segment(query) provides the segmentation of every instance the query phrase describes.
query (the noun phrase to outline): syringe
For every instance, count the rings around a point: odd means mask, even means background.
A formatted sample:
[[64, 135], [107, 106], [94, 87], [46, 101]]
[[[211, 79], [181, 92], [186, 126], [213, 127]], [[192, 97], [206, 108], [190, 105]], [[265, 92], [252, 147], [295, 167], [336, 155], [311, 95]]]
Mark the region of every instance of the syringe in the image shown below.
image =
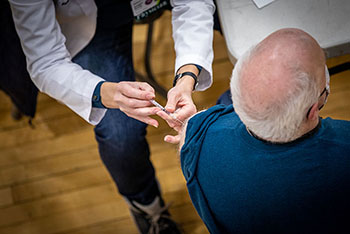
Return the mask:
[[179, 122], [183, 125], [184, 123], [180, 120], [172, 113], [171, 113], [164, 108], [164, 107], [154, 100], [153, 99], [149, 101], [154, 105], [158, 107], [167, 114], [173, 119]]

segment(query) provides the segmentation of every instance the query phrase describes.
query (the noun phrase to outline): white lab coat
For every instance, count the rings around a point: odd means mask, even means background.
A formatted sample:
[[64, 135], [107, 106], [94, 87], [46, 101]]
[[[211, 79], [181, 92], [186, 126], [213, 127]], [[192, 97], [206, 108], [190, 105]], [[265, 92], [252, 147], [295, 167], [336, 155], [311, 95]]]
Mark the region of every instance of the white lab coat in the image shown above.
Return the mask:
[[[56, 8], [52, 0], [9, 0], [12, 11], [16, 29], [21, 41], [22, 47], [27, 59], [27, 69], [35, 85], [43, 92], [63, 103], [91, 124], [98, 124], [105, 114], [106, 109], [93, 108], [91, 101], [94, 90], [98, 82], [102, 81], [103, 79], [82, 68], [78, 65], [71, 62], [71, 58], [87, 45], [94, 35], [96, 24], [97, 9], [94, 0], [58, 0]], [[215, 8], [212, 0], [199, 0], [195, 1], [173, 0], [173, 34], [177, 56], [175, 66], [175, 71], [183, 65], [190, 63], [201, 65], [203, 69], [200, 75], [197, 90], [204, 90], [211, 85], [212, 69], [211, 65], [213, 58], [212, 44], [213, 34], [213, 22], [212, 18]]]

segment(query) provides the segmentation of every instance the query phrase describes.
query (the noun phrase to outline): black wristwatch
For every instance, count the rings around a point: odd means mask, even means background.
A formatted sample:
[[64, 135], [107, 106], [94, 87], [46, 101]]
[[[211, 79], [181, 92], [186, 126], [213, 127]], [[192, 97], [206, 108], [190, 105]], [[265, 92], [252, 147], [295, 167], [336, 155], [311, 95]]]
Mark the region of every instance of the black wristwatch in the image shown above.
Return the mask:
[[197, 77], [194, 73], [190, 72], [182, 72], [184, 73], [180, 73], [176, 75], [174, 79], [173, 86], [174, 87], [179, 79], [182, 78], [182, 77], [187, 75], [192, 77], [193, 78], [195, 82], [193, 88], [194, 91], [198, 82], [198, 78]]

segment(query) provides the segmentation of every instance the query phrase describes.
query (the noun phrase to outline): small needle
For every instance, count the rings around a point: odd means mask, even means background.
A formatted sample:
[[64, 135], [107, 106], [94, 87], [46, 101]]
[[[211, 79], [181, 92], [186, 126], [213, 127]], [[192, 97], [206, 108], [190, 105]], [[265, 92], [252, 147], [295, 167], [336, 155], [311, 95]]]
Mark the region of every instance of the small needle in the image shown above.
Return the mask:
[[154, 100], [150, 100], [150, 102], [154, 105], [158, 107], [167, 114], [173, 119], [179, 122], [183, 125], [184, 123], [180, 120], [172, 113], [171, 113], [164, 108], [164, 107]]

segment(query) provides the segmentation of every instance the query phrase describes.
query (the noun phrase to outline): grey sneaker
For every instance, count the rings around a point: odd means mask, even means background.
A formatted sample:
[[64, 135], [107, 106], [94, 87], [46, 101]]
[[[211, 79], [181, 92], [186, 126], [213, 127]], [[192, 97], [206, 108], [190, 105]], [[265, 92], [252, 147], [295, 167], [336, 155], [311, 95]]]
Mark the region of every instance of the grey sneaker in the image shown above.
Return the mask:
[[134, 201], [126, 201], [129, 205], [132, 216], [141, 234], [180, 234], [182, 233], [179, 228], [177, 224], [172, 220], [168, 211], [169, 205], [165, 205], [161, 198], [157, 196], [151, 204], [145, 205], [140, 204]]

